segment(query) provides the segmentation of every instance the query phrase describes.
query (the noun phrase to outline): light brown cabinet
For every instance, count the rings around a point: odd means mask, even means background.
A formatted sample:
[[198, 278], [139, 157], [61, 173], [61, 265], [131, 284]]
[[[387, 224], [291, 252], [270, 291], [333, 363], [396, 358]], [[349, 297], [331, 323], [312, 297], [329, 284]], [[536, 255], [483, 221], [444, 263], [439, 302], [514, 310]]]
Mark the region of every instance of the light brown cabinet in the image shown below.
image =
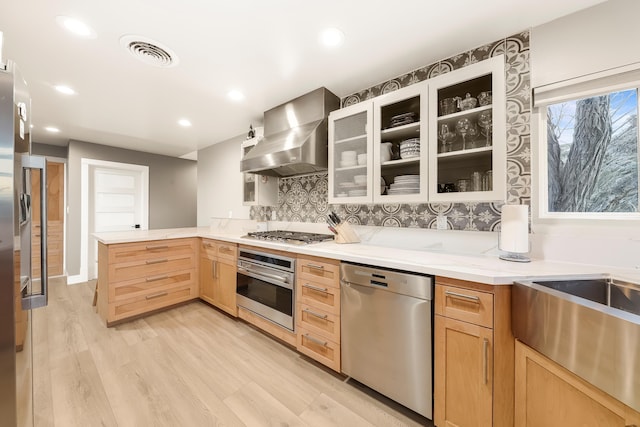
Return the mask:
[[619, 427], [640, 426], [640, 414], [577, 376], [519, 341], [515, 342], [516, 374], [515, 405], [515, 427]]
[[228, 313], [237, 317], [236, 292], [236, 276], [237, 254], [237, 245], [230, 243], [206, 239], [202, 239], [200, 247], [200, 298]]
[[117, 322], [196, 298], [198, 294], [196, 271], [197, 238], [191, 239], [175, 239], [106, 245], [100, 242], [98, 246], [98, 262], [99, 274], [97, 287], [98, 295], [98, 312], [109, 326]]
[[513, 426], [513, 357], [514, 352], [510, 318], [510, 286], [493, 286], [439, 277], [436, 280], [435, 303], [435, 325], [434, 423], [440, 427], [466, 427]]
[[296, 346], [298, 351], [327, 366], [340, 373], [340, 302], [339, 261], [308, 256], [299, 255], [297, 259], [296, 300]]

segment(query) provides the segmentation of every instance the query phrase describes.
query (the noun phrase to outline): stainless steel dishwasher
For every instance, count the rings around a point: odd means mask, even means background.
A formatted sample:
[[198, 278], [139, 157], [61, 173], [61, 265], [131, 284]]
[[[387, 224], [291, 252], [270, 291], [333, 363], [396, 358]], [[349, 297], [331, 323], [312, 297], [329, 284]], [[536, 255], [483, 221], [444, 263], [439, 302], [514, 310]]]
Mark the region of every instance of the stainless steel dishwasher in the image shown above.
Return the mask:
[[431, 276], [343, 262], [341, 266], [341, 329], [342, 369], [343, 373], [418, 413], [432, 420], [433, 399], [432, 360], [433, 280]]

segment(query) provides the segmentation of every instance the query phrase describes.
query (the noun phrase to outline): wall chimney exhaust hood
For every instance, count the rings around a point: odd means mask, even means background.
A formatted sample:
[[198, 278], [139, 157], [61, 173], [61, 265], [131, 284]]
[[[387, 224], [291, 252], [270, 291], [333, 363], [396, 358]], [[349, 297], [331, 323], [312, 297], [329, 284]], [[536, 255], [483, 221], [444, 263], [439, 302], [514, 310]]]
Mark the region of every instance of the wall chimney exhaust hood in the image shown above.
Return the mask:
[[328, 164], [328, 116], [330, 112], [339, 108], [340, 104], [340, 99], [326, 88], [322, 87], [269, 110], [264, 113], [264, 138], [257, 143], [244, 157], [241, 161], [241, 171], [246, 172], [279, 177], [310, 173], [327, 170]]

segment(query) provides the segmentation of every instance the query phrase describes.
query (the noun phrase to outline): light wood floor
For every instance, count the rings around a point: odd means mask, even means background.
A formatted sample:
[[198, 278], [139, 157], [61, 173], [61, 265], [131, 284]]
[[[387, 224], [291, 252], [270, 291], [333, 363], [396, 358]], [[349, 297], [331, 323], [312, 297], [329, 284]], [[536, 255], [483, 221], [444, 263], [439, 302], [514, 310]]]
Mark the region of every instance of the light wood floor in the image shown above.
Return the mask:
[[240, 321], [231, 318], [201, 302], [196, 302], [110, 328], [105, 327], [91, 305], [95, 283], [67, 286], [59, 280], [53, 280], [50, 287], [49, 307], [34, 311], [34, 367], [36, 426], [232, 426], [432, 426], [431, 422], [405, 409], [361, 385], [335, 374]]

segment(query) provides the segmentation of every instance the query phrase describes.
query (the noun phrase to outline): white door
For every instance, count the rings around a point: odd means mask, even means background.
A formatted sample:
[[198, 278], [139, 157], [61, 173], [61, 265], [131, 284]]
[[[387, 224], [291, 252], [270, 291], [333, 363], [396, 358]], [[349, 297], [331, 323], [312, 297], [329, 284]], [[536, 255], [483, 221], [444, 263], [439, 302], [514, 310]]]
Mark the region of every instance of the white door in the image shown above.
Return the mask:
[[122, 169], [95, 167], [93, 175], [94, 188], [93, 195], [93, 232], [123, 231], [141, 228], [142, 218], [142, 208], [141, 191], [142, 179], [141, 172]]
[[98, 253], [96, 239], [91, 235], [96, 232], [129, 231], [138, 228], [144, 230], [148, 229], [148, 167], [144, 166], [87, 159], [82, 159], [82, 214], [81, 269], [79, 281], [85, 281], [97, 278], [98, 273], [97, 264]]

